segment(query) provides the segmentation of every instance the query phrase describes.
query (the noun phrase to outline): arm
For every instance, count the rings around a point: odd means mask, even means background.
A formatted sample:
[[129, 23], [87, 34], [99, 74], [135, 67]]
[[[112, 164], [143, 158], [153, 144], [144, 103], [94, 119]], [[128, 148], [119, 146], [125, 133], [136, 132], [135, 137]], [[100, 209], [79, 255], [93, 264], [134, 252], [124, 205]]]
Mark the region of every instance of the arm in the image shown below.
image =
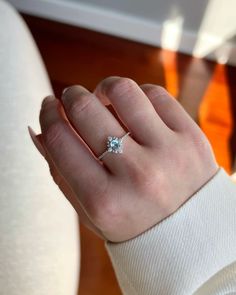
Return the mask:
[[162, 294], [168, 295], [175, 294], [194, 294], [199, 295], [224, 294], [236, 291], [236, 186], [222, 168], [213, 178], [174, 213], [146, 232], [132, 240], [122, 243], [106, 243], [106, 247], [109, 253], [123, 293], [131, 295], [143, 294], [147, 295]]

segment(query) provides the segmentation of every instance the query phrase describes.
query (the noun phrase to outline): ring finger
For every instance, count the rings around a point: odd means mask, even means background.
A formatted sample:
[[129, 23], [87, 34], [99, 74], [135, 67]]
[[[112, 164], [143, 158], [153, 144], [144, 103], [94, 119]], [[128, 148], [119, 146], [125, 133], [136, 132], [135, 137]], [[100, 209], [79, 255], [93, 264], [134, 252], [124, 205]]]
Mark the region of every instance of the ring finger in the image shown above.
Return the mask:
[[[97, 97], [82, 86], [72, 86], [65, 91], [62, 96], [62, 100], [67, 116], [81, 137], [97, 157], [101, 155], [106, 149], [106, 145], [107, 137], [110, 136], [122, 137], [127, 132], [107, 108], [101, 103]], [[125, 159], [131, 161], [135, 155], [134, 151], [138, 152], [139, 145], [129, 136], [124, 139], [125, 153], [119, 154], [107, 153], [102, 160], [112, 173], [125, 173]], [[122, 161], [119, 160], [123, 157]]]

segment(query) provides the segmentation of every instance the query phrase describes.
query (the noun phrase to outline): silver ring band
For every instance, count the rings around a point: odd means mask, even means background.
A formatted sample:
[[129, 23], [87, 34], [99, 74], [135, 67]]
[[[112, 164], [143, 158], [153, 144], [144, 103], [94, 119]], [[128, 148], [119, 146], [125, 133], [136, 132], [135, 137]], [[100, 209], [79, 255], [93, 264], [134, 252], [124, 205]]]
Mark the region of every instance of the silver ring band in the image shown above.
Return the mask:
[[123, 153], [123, 141], [130, 133], [131, 132], [127, 132], [125, 135], [120, 138], [113, 136], [108, 136], [107, 141], [107, 150], [101, 154], [98, 158], [100, 160], [108, 153]]

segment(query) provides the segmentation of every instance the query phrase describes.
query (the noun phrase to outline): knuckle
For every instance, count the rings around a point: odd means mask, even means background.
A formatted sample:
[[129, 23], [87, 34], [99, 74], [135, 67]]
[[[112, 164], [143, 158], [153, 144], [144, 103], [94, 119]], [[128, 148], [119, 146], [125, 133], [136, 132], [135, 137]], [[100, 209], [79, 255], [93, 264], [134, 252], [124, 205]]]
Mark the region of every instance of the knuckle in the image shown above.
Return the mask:
[[156, 92], [165, 92], [166, 94], [167, 91], [164, 87], [159, 85], [155, 85], [155, 88]]
[[211, 150], [210, 144], [208, 140], [201, 130], [199, 129], [195, 129], [197, 130], [192, 130], [192, 132], [189, 132], [190, 140], [193, 146], [193, 148], [200, 157], [201, 158], [205, 156], [206, 154], [210, 154]]
[[165, 200], [162, 201], [162, 196], [164, 196], [168, 190], [169, 185], [168, 184], [168, 179], [163, 168], [162, 169], [161, 164], [158, 170], [155, 164], [150, 162], [146, 160], [138, 163], [130, 163], [127, 168], [128, 176], [130, 182], [134, 189], [138, 191], [142, 199], [146, 199], [150, 201], [161, 203], [165, 203]]
[[65, 96], [67, 96], [71, 94], [72, 93], [74, 93], [74, 90], [75, 92], [78, 86], [76, 85], [72, 85], [64, 89], [63, 94]]
[[46, 146], [57, 147], [55, 146], [61, 145], [59, 144], [63, 142], [62, 134], [63, 136], [63, 126], [60, 122], [56, 121], [57, 122], [53, 122], [47, 129], [44, 134], [44, 139]]
[[156, 204], [164, 210], [169, 207], [168, 206], [169, 200], [167, 199], [169, 187], [168, 182], [166, 175], [162, 172], [152, 169], [154, 170], [149, 173], [145, 173], [145, 171], [141, 173], [140, 172], [135, 175], [135, 181], [133, 182], [134, 186], [138, 189], [139, 194], [138, 195], [142, 200], [146, 200], [148, 203], [152, 203], [154, 205]]
[[81, 113], [83, 110], [84, 112], [93, 100], [93, 95], [91, 94], [83, 93], [85, 94], [80, 94], [78, 98], [78, 96], [74, 98], [71, 102], [68, 107], [69, 111], [70, 115], [71, 113], [72, 118], [76, 118], [80, 112]]
[[40, 111], [40, 120], [41, 124], [45, 122], [46, 120], [47, 122], [48, 115], [49, 117], [50, 111], [54, 108], [54, 104], [48, 103], [47, 104], [43, 104]]
[[128, 176], [133, 186], [139, 189], [145, 196], [147, 193], [151, 193], [154, 189], [155, 191], [158, 184], [158, 176], [157, 169], [154, 169], [150, 161], [144, 161], [141, 163], [129, 163], [127, 168], [128, 174]]
[[206, 159], [209, 159], [213, 157], [213, 153], [209, 142], [206, 138], [202, 137], [198, 142], [196, 145], [196, 149], [199, 157], [205, 162]]
[[53, 180], [58, 187], [61, 187], [63, 183], [63, 180], [61, 176], [56, 172], [55, 168], [50, 165], [49, 166], [50, 173], [53, 179]]
[[110, 193], [106, 190], [99, 188], [95, 193], [94, 190], [87, 192], [84, 204], [88, 212], [96, 226], [102, 229], [108, 228], [109, 224], [115, 224], [118, 219], [120, 215], [118, 208], [119, 207], [117, 202], [114, 197], [112, 199]]
[[163, 178], [159, 175], [156, 174], [158, 173], [151, 173], [147, 175], [148, 174], [143, 173], [141, 178], [140, 181], [139, 188], [140, 186], [142, 193], [143, 191], [144, 198], [148, 198], [146, 199], [152, 198], [156, 198], [157, 195], [161, 195], [160, 194], [163, 190], [164, 185], [163, 180]]
[[142, 87], [142, 88], [146, 93], [149, 96], [153, 98], [162, 97], [160, 96], [166, 95], [168, 94], [165, 88], [161, 86], [157, 85], [147, 84]]
[[128, 92], [134, 88], [136, 84], [132, 79], [126, 78], [115, 78], [117, 79], [112, 79], [107, 85], [105, 90], [107, 95], [112, 97], [117, 96], [123, 95], [123, 94]]
[[100, 229], [107, 229], [111, 224], [114, 225], [119, 216], [118, 210], [116, 202], [113, 201], [108, 198], [103, 198], [103, 200], [99, 200], [99, 205], [97, 205], [96, 211], [94, 215], [94, 220]]

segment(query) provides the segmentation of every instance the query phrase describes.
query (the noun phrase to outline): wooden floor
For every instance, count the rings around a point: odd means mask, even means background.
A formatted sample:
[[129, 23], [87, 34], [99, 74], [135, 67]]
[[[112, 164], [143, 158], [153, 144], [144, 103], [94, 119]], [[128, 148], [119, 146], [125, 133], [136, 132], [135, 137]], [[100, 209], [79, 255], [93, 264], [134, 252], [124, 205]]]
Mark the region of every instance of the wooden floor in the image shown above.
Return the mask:
[[[236, 117], [236, 68], [198, 59], [185, 55], [163, 50], [153, 47], [69, 26], [29, 16], [23, 15], [33, 34], [46, 65], [56, 95], [60, 97], [62, 90], [69, 85], [80, 84], [92, 90], [101, 79], [111, 75], [130, 77], [140, 84], [147, 83], [152, 83], [164, 86], [176, 97], [190, 114], [196, 122], [198, 122], [212, 144], [217, 160], [228, 172], [232, 171], [233, 161], [236, 150], [236, 133], [234, 127], [234, 121]], [[121, 294], [109, 260], [102, 241], [92, 234], [85, 228], [81, 226], [82, 259], [79, 295], [116, 295]]]

